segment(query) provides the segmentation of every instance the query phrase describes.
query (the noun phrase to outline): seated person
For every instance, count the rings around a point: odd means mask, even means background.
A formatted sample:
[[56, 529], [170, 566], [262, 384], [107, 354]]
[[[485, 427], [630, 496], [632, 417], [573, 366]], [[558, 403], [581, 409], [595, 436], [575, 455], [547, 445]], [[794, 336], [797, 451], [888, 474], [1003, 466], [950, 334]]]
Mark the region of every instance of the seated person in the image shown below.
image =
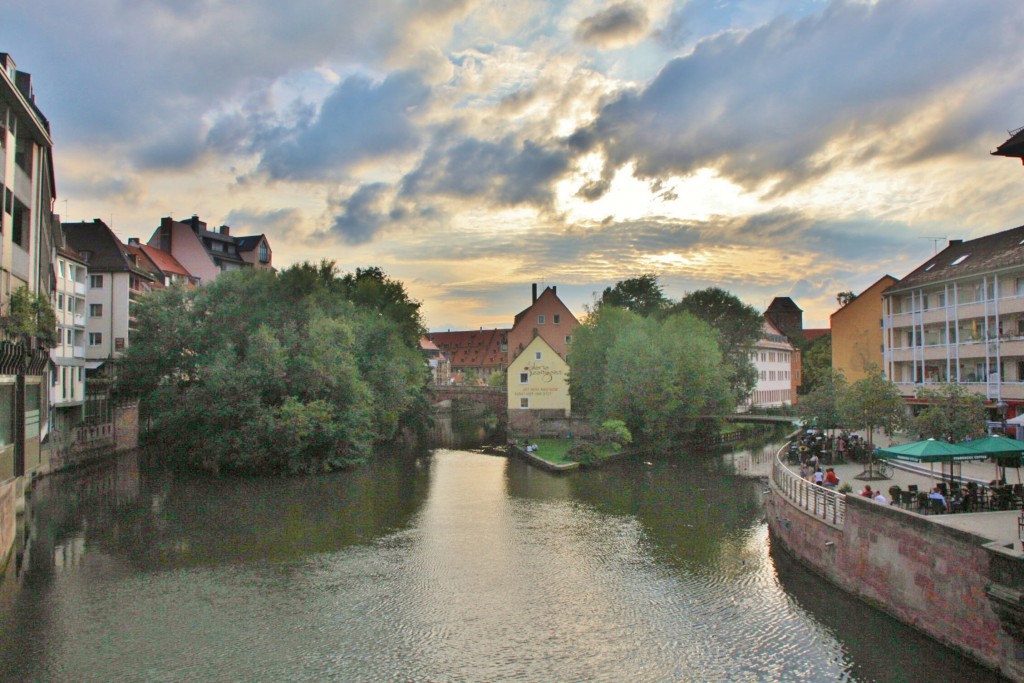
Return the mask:
[[874, 493], [870, 485], [865, 485], [864, 489], [861, 491], [860, 495], [863, 497], [874, 498]]
[[826, 471], [823, 484], [826, 487], [832, 488], [836, 488], [839, 484], [839, 480], [837, 476], [834, 471], [834, 469], [830, 467]]
[[889, 501], [883, 493], [879, 490], [874, 497], [875, 501], [882, 504], [887, 505], [889, 504]]
[[929, 494], [928, 497], [930, 508], [934, 511], [943, 512], [948, 511], [949, 507], [945, 497], [941, 491], [940, 487], [936, 485]]

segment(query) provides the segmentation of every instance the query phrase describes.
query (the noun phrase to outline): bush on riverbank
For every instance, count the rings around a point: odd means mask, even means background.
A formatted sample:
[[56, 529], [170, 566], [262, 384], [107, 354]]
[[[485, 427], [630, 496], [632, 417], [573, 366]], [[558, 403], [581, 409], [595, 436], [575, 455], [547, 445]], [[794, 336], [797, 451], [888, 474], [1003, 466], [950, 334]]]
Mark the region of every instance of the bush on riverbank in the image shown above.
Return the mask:
[[422, 391], [428, 378], [417, 344], [421, 330], [419, 304], [408, 299], [402, 286], [374, 268], [339, 277], [332, 263], [324, 262], [317, 266], [306, 263], [275, 273], [253, 269], [225, 273], [206, 286], [192, 289], [174, 288], [149, 294], [137, 307], [137, 331], [126, 354], [117, 385], [118, 391], [139, 396], [149, 443], [157, 446], [174, 467], [253, 473], [309, 473], [345, 467], [366, 458], [377, 444], [395, 439], [409, 425], [424, 425], [427, 405]]

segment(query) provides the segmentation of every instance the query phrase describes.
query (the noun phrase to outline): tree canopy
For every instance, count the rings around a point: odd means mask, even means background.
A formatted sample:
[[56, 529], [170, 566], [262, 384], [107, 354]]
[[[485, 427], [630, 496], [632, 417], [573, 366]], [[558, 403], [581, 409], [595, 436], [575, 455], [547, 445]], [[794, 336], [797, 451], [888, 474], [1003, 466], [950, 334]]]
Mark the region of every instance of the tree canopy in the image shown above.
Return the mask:
[[905, 417], [905, 403], [896, 385], [881, 374], [876, 365], [868, 376], [852, 384], [840, 397], [838, 409], [844, 425], [863, 428], [867, 430], [869, 442], [873, 442], [874, 431], [881, 429], [890, 436], [903, 425]]
[[374, 445], [397, 437], [404, 427], [415, 424], [426, 414], [423, 388], [428, 378], [418, 347], [419, 305], [406, 299], [403, 287], [373, 268], [369, 277], [338, 277], [332, 262], [302, 263], [277, 274], [254, 269], [225, 273], [209, 284], [196, 289], [173, 288], [151, 293], [137, 306], [137, 330], [126, 353], [117, 389], [140, 397], [143, 415], [150, 421], [152, 442], [159, 443], [173, 465], [190, 468], [266, 473], [317, 472], [346, 466], [369, 456]]
[[663, 320], [642, 317], [630, 311], [613, 307], [600, 307], [575, 331], [571, 352], [570, 390], [575, 405], [599, 422], [621, 420], [638, 444], [647, 448], [669, 447], [691, 435], [706, 416], [727, 411], [734, 405], [721, 379], [722, 357], [713, 330], [695, 317], [685, 313], [670, 316]]
[[917, 391], [917, 398], [926, 404], [912, 420], [911, 427], [924, 438], [933, 438], [937, 440], [948, 440], [954, 443], [962, 441], [968, 437], [975, 438], [984, 435], [986, 415], [983, 397], [952, 382], [933, 387], [923, 387]]
[[814, 390], [820, 383], [828, 381], [828, 377], [832, 370], [832, 343], [830, 334], [825, 334], [813, 340], [802, 354], [802, 382], [800, 388], [800, 394], [807, 394]]
[[600, 300], [599, 304], [603, 306], [613, 306], [631, 311], [645, 317], [659, 313], [671, 303], [664, 295], [656, 274], [648, 273], [639, 276], [621, 281], [614, 286], [605, 289]]
[[744, 303], [732, 293], [717, 287], [712, 287], [687, 293], [680, 301], [671, 308], [670, 312], [688, 312], [709, 325], [715, 330], [726, 364], [724, 375], [737, 403], [747, 398], [757, 384], [757, 374], [749, 355], [755, 343], [762, 337], [763, 317], [754, 307]]

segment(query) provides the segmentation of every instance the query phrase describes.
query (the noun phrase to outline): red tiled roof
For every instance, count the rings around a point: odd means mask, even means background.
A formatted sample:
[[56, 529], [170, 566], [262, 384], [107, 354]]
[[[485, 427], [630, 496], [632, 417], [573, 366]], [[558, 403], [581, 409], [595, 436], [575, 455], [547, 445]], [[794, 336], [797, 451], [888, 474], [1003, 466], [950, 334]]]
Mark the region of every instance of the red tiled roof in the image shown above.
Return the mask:
[[500, 368], [507, 365], [507, 351], [502, 351], [502, 344], [507, 345], [508, 329], [489, 329], [489, 330], [436, 332], [428, 333], [428, 337], [450, 361], [453, 368], [461, 367]]
[[802, 330], [804, 336], [807, 341], [812, 341], [822, 336], [828, 335], [832, 332], [830, 328], [806, 328]]
[[142, 243], [139, 247], [146, 256], [159, 268], [166, 273], [192, 277], [190, 273], [168, 252]]

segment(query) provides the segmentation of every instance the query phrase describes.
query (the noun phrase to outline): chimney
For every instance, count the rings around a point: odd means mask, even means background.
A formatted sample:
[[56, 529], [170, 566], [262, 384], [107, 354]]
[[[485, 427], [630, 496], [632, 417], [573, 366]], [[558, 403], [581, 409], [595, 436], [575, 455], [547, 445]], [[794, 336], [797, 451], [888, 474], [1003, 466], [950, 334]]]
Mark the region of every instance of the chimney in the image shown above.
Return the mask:
[[963, 239], [950, 239], [948, 243], [948, 246], [952, 246], [959, 245], [963, 243]]
[[25, 98], [30, 102], [34, 102], [34, 95], [32, 87], [32, 79], [30, 74], [22, 71], [15, 71], [15, 85]]
[[163, 217], [159, 227], [157, 244], [158, 248], [171, 254], [172, 252], [173, 219], [170, 217]]
[[138, 237], [129, 237], [128, 240], [128, 246], [141, 247], [140, 242]]
[[533, 282], [532, 287], [532, 303], [535, 303], [537, 300], [537, 284]]
[[553, 294], [557, 295], [557, 288], [556, 286], [552, 286], [551, 289]]
[[205, 228], [205, 224], [201, 222], [196, 214], [193, 214], [189, 222], [192, 230], [198, 235], [201, 226]]
[[229, 226], [225, 225], [221, 225], [219, 230], [220, 234], [225, 236], [229, 236], [230, 232], [230, 230]]

